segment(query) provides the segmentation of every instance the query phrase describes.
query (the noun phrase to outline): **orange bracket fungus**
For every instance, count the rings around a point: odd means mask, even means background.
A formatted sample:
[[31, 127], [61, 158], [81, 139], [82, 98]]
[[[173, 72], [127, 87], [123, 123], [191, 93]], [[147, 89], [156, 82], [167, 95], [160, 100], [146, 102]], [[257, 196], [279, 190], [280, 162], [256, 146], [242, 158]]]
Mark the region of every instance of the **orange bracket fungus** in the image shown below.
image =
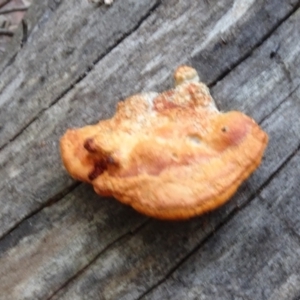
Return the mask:
[[253, 119], [236, 110], [224, 113], [218, 111], [206, 85], [200, 82], [196, 70], [187, 66], [180, 66], [175, 72], [175, 88], [160, 94], [151, 92], [134, 95], [119, 103], [114, 117], [86, 127], [68, 130], [62, 138], [60, 144], [63, 163], [73, 178], [92, 184], [96, 192], [101, 195], [110, 195], [146, 215], [157, 218], [174, 220], [185, 219], [202, 214], [217, 208], [226, 202], [236, 191], [240, 185], [259, 166], [268, 141], [268, 136]]

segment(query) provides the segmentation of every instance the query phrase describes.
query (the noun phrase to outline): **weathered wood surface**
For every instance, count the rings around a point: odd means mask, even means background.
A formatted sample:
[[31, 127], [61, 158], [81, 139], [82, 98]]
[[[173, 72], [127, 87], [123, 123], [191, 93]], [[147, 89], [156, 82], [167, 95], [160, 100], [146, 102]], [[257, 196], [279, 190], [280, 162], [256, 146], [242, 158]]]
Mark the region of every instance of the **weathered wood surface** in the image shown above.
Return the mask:
[[[300, 147], [300, 1], [263, 0], [185, 1], [181, 0], [155, 1], [115, 0], [112, 6], [94, 6], [83, 0], [39, 1], [34, 2], [24, 23], [28, 24], [27, 30], [20, 28], [12, 46], [2, 58], [0, 80], [0, 180], [0, 299], [300, 299], [300, 229], [299, 225]], [[146, 218], [112, 199], [103, 199], [97, 196], [89, 186], [72, 181], [61, 166], [58, 148], [59, 137], [69, 127], [79, 126], [112, 116], [117, 101], [137, 92], [153, 90], [161, 91], [172, 86], [171, 73], [180, 63], [187, 63], [197, 68], [203, 81], [209, 84], [213, 95], [222, 110], [240, 110], [255, 118], [270, 135], [270, 143], [261, 167], [240, 189], [230, 202], [216, 212], [184, 222], [164, 222]]]

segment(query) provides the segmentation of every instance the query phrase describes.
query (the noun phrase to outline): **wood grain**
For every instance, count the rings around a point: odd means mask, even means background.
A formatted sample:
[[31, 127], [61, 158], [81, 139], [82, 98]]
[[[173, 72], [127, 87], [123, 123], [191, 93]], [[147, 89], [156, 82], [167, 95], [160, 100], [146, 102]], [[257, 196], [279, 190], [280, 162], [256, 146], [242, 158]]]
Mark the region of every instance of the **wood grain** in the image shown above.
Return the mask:
[[[0, 145], [0, 299], [233, 299], [296, 299], [299, 295], [299, 235], [297, 199], [299, 178], [300, 112], [300, 53], [299, 38], [300, 18], [299, 1], [235, 1], [231, 0], [219, 1], [115, 1], [111, 7], [92, 5], [80, 0], [34, 3], [31, 9], [38, 12], [35, 18], [29, 13], [30, 30], [23, 46], [13, 46], [15, 55], [2, 58], [0, 80]], [[240, 110], [255, 118], [270, 135], [270, 144], [261, 167], [241, 188], [231, 202], [212, 214], [181, 223], [164, 222], [148, 219], [111, 199], [103, 199], [94, 194], [89, 186], [72, 181], [62, 167], [58, 150], [58, 140], [66, 128], [80, 126], [111, 116], [119, 100], [140, 91], [161, 90], [172, 87], [172, 71], [181, 63], [189, 63], [196, 67], [204, 81], [211, 85], [213, 95], [222, 110]]]

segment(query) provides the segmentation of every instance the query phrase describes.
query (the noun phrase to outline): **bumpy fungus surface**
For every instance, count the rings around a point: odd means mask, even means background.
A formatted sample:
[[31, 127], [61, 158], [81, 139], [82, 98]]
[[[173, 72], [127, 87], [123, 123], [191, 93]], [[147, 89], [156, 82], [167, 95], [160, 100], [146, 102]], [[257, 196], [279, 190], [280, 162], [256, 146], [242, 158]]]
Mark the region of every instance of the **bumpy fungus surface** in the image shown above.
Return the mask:
[[175, 73], [175, 88], [161, 94], [149, 93], [135, 95], [118, 104], [117, 111], [112, 119], [101, 121], [97, 124], [77, 129], [68, 130], [61, 140], [61, 153], [64, 165], [73, 178], [92, 184], [96, 192], [101, 195], [111, 195], [123, 203], [130, 205], [138, 211], [149, 216], [164, 219], [186, 219], [212, 210], [224, 204], [235, 192], [239, 186], [259, 165], [268, 141], [267, 134], [249, 117], [240, 112], [234, 111], [223, 113], [218, 111], [207, 87], [200, 82], [196, 70], [186, 66], [180, 66]]

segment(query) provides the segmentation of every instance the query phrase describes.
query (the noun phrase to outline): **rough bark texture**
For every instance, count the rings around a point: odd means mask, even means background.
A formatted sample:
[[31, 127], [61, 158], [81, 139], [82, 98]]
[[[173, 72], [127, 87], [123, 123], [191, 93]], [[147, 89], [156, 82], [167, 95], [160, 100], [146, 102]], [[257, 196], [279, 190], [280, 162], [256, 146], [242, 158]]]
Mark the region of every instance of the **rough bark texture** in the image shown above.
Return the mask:
[[[252, 0], [197, 1], [193, 0], [115, 0], [112, 6], [93, 5], [84, 0], [39, 1], [33, 3], [9, 50], [1, 57], [0, 71], [0, 299], [259, 299], [298, 299], [300, 295], [300, 215], [299, 211], [300, 163], [300, 32], [300, 1]], [[67, 128], [84, 125], [111, 116], [118, 101], [139, 91], [162, 90], [172, 87], [171, 77], [175, 68], [181, 63], [187, 63], [197, 68], [202, 80], [210, 85], [212, 94], [221, 110], [240, 110], [253, 117], [269, 135], [270, 143], [261, 166], [243, 186], [228, 204], [211, 214], [184, 222], [165, 222], [149, 219], [111, 199], [104, 199], [97, 196], [89, 186], [72, 181], [62, 167], [58, 149], [59, 138]]]

